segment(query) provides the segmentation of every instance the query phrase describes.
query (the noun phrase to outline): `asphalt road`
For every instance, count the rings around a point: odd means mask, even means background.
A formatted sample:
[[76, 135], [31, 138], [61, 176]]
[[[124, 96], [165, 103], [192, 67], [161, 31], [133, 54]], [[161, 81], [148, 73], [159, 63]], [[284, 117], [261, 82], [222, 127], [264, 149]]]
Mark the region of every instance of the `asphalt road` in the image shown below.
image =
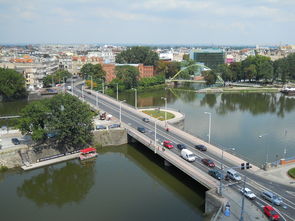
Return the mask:
[[[275, 193], [281, 197], [284, 201], [283, 205], [279, 206], [271, 205], [280, 213], [282, 218], [281, 220], [286, 220], [291, 221], [295, 220], [295, 188], [270, 181], [247, 171], [243, 171], [239, 170], [238, 172], [247, 176], [247, 180], [246, 187], [250, 188], [256, 195], [255, 204], [260, 208], [267, 204], [272, 204], [261, 198], [261, 192], [267, 190]], [[198, 151], [193, 147], [198, 143], [193, 143], [170, 130], [168, 133], [165, 128], [158, 126], [157, 129], [157, 140], [160, 144], [165, 140], [171, 140], [175, 147], [170, 150], [180, 157], [180, 152], [176, 147], [176, 144], [181, 143], [186, 145], [188, 149], [195, 153], [197, 157], [196, 161], [191, 164], [206, 172], [210, 169], [201, 162], [202, 157], [212, 159], [219, 169], [222, 162], [226, 171], [226, 168], [235, 167], [231, 163], [221, 159], [221, 156], [217, 156], [211, 153]], [[154, 139], [154, 134], [155, 124], [152, 122], [147, 123], [142, 121], [142, 115], [131, 113], [126, 108], [127, 104], [122, 103], [121, 108], [121, 120], [125, 123], [136, 129], [139, 127], [144, 127], [146, 131], [145, 135], [153, 141]], [[112, 103], [100, 95], [98, 99], [98, 107], [111, 114], [119, 119], [119, 105], [116, 103]], [[242, 183], [223, 181], [223, 185], [229, 186], [238, 192], [242, 187]], [[84, 100], [96, 106], [96, 95], [89, 94], [84, 91]], [[74, 93], [81, 98], [82, 94], [81, 89], [81, 85], [74, 88]]]

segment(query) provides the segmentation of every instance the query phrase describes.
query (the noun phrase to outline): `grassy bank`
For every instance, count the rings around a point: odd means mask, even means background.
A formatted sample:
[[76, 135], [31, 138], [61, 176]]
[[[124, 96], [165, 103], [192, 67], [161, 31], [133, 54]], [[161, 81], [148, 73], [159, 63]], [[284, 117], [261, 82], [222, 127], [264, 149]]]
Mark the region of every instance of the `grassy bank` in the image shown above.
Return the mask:
[[295, 168], [293, 168], [288, 171], [288, 175], [295, 179]]
[[[162, 121], [165, 120], [165, 111], [153, 110], [146, 110], [142, 111], [142, 112], [149, 115]], [[171, 119], [175, 117], [175, 115], [169, 112], [167, 112], [167, 120]]]
[[217, 87], [213, 88], [207, 88], [199, 90], [198, 92], [207, 93], [276, 93], [280, 91], [280, 89], [279, 88], [269, 87]]

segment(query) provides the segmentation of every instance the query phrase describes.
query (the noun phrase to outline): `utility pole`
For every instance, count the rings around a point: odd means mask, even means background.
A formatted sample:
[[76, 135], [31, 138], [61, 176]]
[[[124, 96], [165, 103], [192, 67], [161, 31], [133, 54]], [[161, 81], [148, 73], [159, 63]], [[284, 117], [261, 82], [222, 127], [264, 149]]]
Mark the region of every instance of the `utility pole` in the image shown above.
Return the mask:
[[117, 102], [118, 100], [118, 83], [116, 83], [116, 87], [117, 85], [116, 90], [117, 88], [116, 92], [117, 92], [116, 96]]
[[102, 92], [104, 95], [104, 81], [102, 81]]
[[[242, 200], [241, 213], [239, 221], [244, 221], [244, 216], [243, 218], [244, 213], [243, 215], [244, 211], [244, 204], [245, 196], [243, 192], [242, 196]], [[244, 177], [243, 190], [245, 190], [246, 182], [246, 175], [244, 175]]]

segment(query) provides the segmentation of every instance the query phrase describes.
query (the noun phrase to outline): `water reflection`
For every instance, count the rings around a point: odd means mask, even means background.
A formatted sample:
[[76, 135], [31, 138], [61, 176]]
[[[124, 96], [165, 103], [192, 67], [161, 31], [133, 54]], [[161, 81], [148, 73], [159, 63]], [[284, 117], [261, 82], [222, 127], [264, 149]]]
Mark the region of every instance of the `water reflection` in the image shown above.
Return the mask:
[[78, 203], [85, 198], [88, 193], [90, 189], [94, 184], [95, 162], [91, 162], [85, 166], [78, 163], [72, 162], [68, 162], [65, 166], [61, 168], [49, 167], [44, 168], [42, 173], [32, 177], [28, 180], [24, 180], [23, 184], [17, 188], [17, 193], [19, 197], [25, 197], [33, 201], [40, 207], [47, 205], [55, 205], [60, 207], [67, 203], [74, 202]]
[[[243, 112], [247, 111], [253, 115], [257, 115], [261, 114], [270, 113], [276, 114], [279, 117], [283, 118], [286, 112], [292, 112], [295, 108], [295, 99], [285, 96], [279, 94], [271, 93], [260, 94], [252, 93], [246, 93], [242, 94], [223, 94], [219, 95], [215, 94], [206, 94], [200, 102], [200, 105], [203, 106], [207, 105], [211, 108], [215, 107], [216, 111], [219, 115], [225, 115], [231, 112], [241, 111]], [[220, 97], [220, 101], [217, 100], [218, 97]]]

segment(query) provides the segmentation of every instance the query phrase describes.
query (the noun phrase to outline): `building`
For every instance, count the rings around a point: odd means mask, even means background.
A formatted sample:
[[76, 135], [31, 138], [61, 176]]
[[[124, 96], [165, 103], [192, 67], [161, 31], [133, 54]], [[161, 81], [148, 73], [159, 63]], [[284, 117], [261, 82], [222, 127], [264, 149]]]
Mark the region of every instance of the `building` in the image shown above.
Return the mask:
[[212, 69], [216, 68], [218, 65], [226, 63], [225, 62], [225, 54], [223, 50], [219, 49], [195, 49], [190, 51], [190, 59], [191, 59], [197, 62], [202, 63], [206, 66]]

